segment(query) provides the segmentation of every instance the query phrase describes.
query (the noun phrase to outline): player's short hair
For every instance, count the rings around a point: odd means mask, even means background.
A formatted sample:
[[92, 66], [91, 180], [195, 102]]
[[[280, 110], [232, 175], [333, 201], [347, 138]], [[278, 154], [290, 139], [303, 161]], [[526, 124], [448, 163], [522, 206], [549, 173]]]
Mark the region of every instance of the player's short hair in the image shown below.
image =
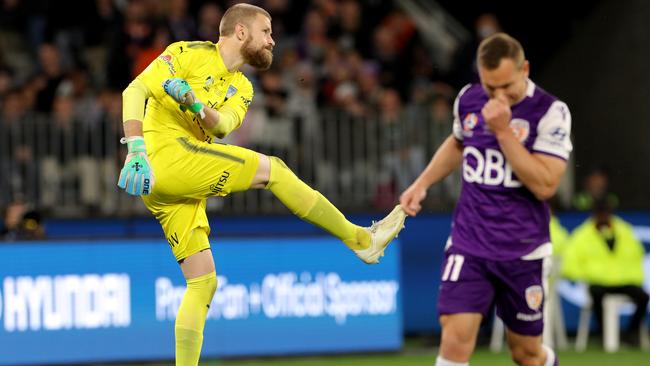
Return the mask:
[[525, 60], [524, 50], [519, 41], [512, 37], [504, 33], [497, 33], [481, 41], [479, 46], [477, 56], [478, 65], [489, 70], [493, 70], [499, 67], [501, 60], [505, 58], [512, 59], [517, 67], [521, 68]]
[[257, 14], [261, 14], [270, 19], [272, 18], [267, 11], [260, 7], [250, 4], [240, 3], [232, 6], [226, 10], [222, 17], [219, 28], [220, 36], [229, 36], [233, 34], [237, 23], [242, 23], [248, 26], [250, 25], [250, 20], [254, 18]]

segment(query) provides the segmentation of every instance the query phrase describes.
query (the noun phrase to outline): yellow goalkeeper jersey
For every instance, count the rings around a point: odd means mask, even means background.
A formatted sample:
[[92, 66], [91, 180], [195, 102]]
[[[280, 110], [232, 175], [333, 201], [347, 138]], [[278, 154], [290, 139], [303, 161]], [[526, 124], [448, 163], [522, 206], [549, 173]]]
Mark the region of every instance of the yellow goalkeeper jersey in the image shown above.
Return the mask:
[[231, 112], [236, 116], [235, 128], [240, 126], [253, 97], [253, 89], [249, 80], [239, 71], [230, 72], [224, 65], [218, 45], [211, 42], [197, 41], [189, 42], [183, 41], [172, 44], [136, 78], [141, 81], [150, 89], [153, 95], [147, 102], [143, 128], [143, 132], [162, 132], [173, 136], [190, 135], [202, 141], [212, 142], [213, 137], [199, 125], [198, 118], [190, 111], [181, 111], [177, 102], [164, 92], [163, 83], [166, 79], [178, 77], [185, 79], [191, 87], [198, 99], [208, 106], [222, 112], [226, 111]]

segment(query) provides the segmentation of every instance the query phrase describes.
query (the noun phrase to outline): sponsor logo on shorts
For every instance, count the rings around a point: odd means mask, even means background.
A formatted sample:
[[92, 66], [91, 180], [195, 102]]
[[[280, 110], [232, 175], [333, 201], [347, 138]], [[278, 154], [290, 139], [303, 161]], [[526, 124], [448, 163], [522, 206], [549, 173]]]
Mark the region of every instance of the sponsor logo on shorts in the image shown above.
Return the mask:
[[541, 286], [537, 285], [529, 286], [525, 291], [525, 296], [527, 304], [531, 310], [538, 310], [541, 306], [543, 299], [543, 290]]
[[219, 179], [216, 183], [210, 185], [210, 191], [214, 194], [218, 194], [222, 193], [224, 187], [230, 175], [229, 171], [224, 171]]
[[542, 317], [542, 312], [537, 312], [533, 314], [516, 313], [516, 318], [519, 320], [533, 322], [531, 321], [536, 321], [541, 319]]

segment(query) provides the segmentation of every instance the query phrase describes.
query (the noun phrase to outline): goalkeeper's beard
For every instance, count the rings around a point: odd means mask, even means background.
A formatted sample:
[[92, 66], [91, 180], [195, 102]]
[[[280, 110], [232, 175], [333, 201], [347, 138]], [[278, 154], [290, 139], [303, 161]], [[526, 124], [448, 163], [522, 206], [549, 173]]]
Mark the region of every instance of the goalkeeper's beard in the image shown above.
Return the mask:
[[245, 41], [241, 49], [241, 53], [246, 63], [255, 68], [262, 70], [266, 70], [270, 67], [272, 63], [273, 55], [271, 51], [267, 48], [263, 47], [256, 49], [251, 45], [252, 37], [249, 36]]

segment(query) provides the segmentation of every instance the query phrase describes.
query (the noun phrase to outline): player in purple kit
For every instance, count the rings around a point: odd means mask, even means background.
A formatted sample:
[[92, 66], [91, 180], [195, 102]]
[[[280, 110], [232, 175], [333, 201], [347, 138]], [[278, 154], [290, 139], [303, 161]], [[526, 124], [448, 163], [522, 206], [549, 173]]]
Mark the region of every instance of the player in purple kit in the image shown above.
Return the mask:
[[451, 234], [445, 249], [445, 259], [441, 271], [441, 282], [438, 307], [442, 332], [440, 352], [436, 362], [437, 366], [468, 366], [481, 321], [495, 304], [499, 316], [507, 326], [507, 337], [513, 360], [520, 365], [558, 365], [554, 351], [542, 344], [544, 285], [544, 263], [553, 252], [549, 237], [549, 210], [545, 201], [554, 195], [564, 171], [572, 146], [570, 139], [571, 117], [566, 104], [539, 88], [529, 78], [529, 65], [519, 42], [506, 34], [498, 33], [484, 40], [479, 47], [477, 57], [481, 84], [469, 84], [461, 90], [455, 101], [453, 133], [441, 145], [424, 171], [401, 196], [400, 203], [407, 214], [414, 216], [419, 212], [428, 187], [438, 182], [462, 165], [462, 190], [454, 213]]

